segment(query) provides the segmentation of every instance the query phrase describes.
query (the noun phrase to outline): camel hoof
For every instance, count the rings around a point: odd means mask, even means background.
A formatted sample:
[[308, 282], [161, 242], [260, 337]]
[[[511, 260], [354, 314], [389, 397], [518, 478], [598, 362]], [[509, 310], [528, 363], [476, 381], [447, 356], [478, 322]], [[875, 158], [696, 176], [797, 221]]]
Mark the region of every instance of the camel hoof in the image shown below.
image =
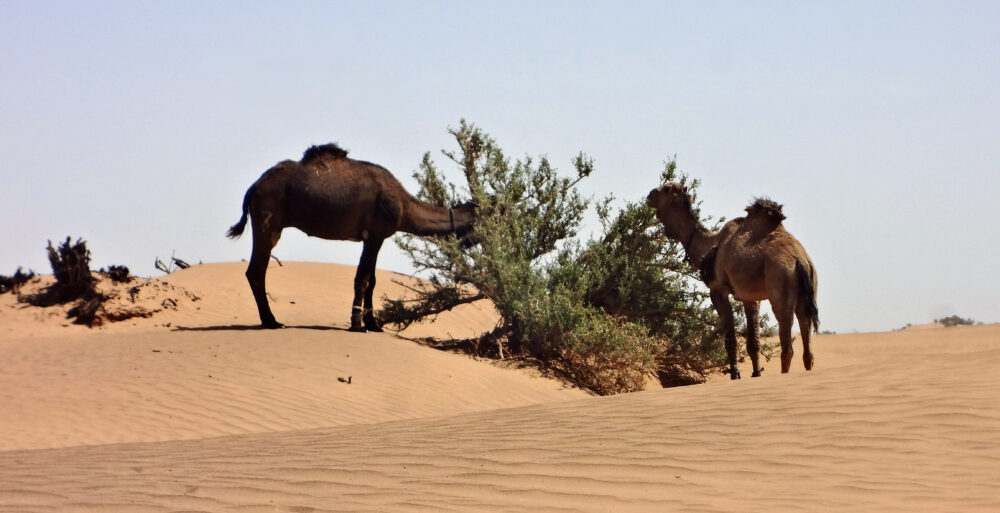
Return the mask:
[[368, 330], [363, 326], [357, 325], [358, 326], [352, 325], [349, 329], [350, 332], [364, 333]]
[[734, 380], [741, 379], [741, 375], [739, 369], [735, 367], [731, 368], [723, 371], [723, 374], [730, 374], [731, 378], [731, 380]]
[[764, 369], [763, 368], [760, 368], [755, 370], [754, 371], [752, 374], [752, 377], [760, 377]]
[[373, 315], [368, 313], [363, 319], [363, 324], [365, 328], [369, 331], [374, 332], [383, 332], [383, 331]]
[[279, 329], [284, 328], [284, 325], [274, 320], [262, 322], [261, 327], [263, 329]]

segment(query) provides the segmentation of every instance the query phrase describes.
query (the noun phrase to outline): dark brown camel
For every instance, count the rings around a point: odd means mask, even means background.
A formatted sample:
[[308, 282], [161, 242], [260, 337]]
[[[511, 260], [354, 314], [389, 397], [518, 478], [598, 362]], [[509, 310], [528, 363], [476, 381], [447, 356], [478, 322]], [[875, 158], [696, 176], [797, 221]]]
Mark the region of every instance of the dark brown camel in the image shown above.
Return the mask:
[[350, 331], [381, 331], [372, 311], [376, 260], [384, 240], [398, 231], [424, 236], [455, 234], [461, 238], [472, 230], [476, 210], [471, 203], [450, 208], [437, 206], [418, 200], [408, 193], [389, 171], [378, 165], [348, 158], [346, 151], [333, 144], [309, 147], [300, 162], [286, 160], [269, 169], [249, 188], [244, 198], [242, 218], [227, 231], [230, 238], [237, 238], [243, 233], [248, 217], [252, 220], [253, 248], [246, 275], [254, 296], [263, 328], [281, 328], [271, 311], [266, 297], [265, 276], [272, 249], [277, 243], [284, 228], [294, 227], [311, 236], [332, 240], [363, 241], [363, 249], [355, 279]]
[[732, 308], [728, 298], [730, 294], [744, 304], [747, 321], [747, 351], [751, 359], [754, 377], [760, 376], [758, 327], [759, 301], [768, 300], [777, 319], [781, 346], [782, 373], [788, 372], [792, 360], [791, 328], [797, 315], [801, 333], [805, 368], [810, 371], [815, 360], [810, 348], [811, 330], [818, 330], [819, 322], [816, 301], [817, 281], [815, 267], [803, 247], [780, 223], [785, 219], [780, 205], [767, 199], [759, 199], [746, 208], [747, 216], [728, 221], [718, 232], [710, 232], [699, 222], [686, 187], [677, 183], [669, 183], [652, 190], [647, 199], [648, 205], [654, 208], [668, 236], [682, 244], [690, 262], [701, 270], [703, 279], [710, 290], [710, 297], [723, 323], [731, 379], [738, 379], [740, 375], [737, 364], [735, 331]]

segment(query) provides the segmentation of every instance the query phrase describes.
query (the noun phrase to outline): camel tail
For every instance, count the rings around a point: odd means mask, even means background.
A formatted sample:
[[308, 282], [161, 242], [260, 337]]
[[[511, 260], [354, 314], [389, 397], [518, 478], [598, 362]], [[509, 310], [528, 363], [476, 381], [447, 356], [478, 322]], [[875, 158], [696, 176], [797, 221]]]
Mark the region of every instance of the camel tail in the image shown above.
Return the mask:
[[250, 199], [256, 184], [255, 184], [249, 188], [245, 194], [242, 206], [242, 215], [238, 222], [227, 230], [227, 237], [233, 239], [239, 238], [243, 233], [248, 220], [249, 205]]
[[[816, 291], [814, 285], [814, 281], [815, 275], [811, 265], [807, 268], [801, 261], [797, 261], [795, 271], [799, 282], [800, 294], [800, 301], [804, 302], [805, 312], [809, 319], [813, 330], [818, 333], [820, 324], [816, 299]], [[808, 330], [808, 327], [800, 327], [800, 329]]]

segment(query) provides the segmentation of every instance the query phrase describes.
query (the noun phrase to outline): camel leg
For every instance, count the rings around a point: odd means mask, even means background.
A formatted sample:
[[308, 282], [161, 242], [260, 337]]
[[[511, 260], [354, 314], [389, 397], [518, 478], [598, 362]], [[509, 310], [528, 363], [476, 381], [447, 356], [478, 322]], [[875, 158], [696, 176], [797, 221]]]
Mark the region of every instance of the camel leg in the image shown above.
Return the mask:
[[357, 332], [363, 332], [367, 331], [363, 321], [363, 317], [365, 313], [363, 305], [366, 294], [369, 293], [369, 284], [373, 276], [378, 252], [382, 244], [382, 240], [374, 240], [370, 239], [363, 242], [363, 250], [357, 270], [354, 285], [354, 298], [352, 304], [351, 324], [350, 331]]
[[759, 377], [763, 369], [759, 365], [759, 303], [755, 301], [744, 301], [744, 305], [746, 316], [747, 329], [746, 338], [747, 353], [751, 360], [753, 368], [752, 377]]
[[810, 347], [812, 328], [812, 320], [806, 311], [805, 306], [798, 308], [797, 315], [803, 348], [803, 362], [806, 370], [811, 370], [814, 363], [814, 357]]
[[272, 250], [280, 237], [280, 231], [272, 232], [256, 229], [256, 222], [253, 234], [253, 248], [249, 264], [245, 274], [250, 286], [257, 306], [262, 328], [267, 329], [274, 329], [283, 327], [283, 325], [277, 322], [269, 306], [265, 284], [266, 272]]
[[772, 301], [772, 307], [778, 323], [779, 333], [779, 337], [781, 345], [781, 355], [782, 373], [788, 373], [794, 353], [792, 343], [791, 331], [794, 320], [792, 308], [784, 307], [778, 308]]
[[383, 331], [376, 320], [374, 315], [373, 306], [373, 298], [376, 281], [375, 271], [377, 255], [383, 242], [381, 239], [377, 241], [372, 241], [372, 250], [374, 254], [372, 261], [371, 270], [367, 288], [364, 295], [363, 314], [363, 322], [364, 326], [368, 331], [379, 332]]
[[715, 291], [711, 291], [710, 296], [713, 304], [720, 318], [724, 332], [725, 338], [725, 345], [727, 353], [729, 365], [728, 372], [733, 380], [741, 378], [737, 363], [737, 343], [735, 333], [735, 329], [732, 306], [728, 298], [728, 294]]

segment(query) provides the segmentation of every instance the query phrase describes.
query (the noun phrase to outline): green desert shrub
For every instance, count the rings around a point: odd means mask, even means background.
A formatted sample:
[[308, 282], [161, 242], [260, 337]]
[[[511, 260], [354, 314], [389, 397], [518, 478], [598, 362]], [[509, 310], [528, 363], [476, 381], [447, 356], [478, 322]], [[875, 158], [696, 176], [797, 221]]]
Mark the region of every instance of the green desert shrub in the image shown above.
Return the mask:
[[[573, 174], [563, 176], [545, 157], [510, 160], [488, 134], [463, 120], [457, 129], [451, 129], [459, 150], [442, 152], [466, 177], [462, 187], [446, 181], [428, 152], [414, 176], [420, 186], [418, 198], [446, 207], [472, 199], [479, 207], [474, 239], [397, 237], [397, 244], [409, 255], [417, 269], [431, 277], [413, 300], [390, 300], [379, 315], [381, 321], [402, 330], [415, 320], [476, 300], [489, 299], [501, 316], [497, 327], [469, 344], [477, 354], [516, 355], [534, 358], [590, 390], [603, 394], [642, 390], [647, 378], [658, 377], [665, 385], [698, 382], [724, 361], [723, 341], [705, 291], [697, 283], [697, 271], [684, 262], [679, 246], [668, 241], [655, 217], [642, 198], [614, 212], [610, 196], [595, 205], [603, 230], [596, 238], [581, 240], [576, 236], [592, 201], [581, 196], [575, 186], [595, 171], [594, 161], [581, 152], [572, 162]], [[661, 173], [660, 182], [688, 179], [680, 175], [672, 159]]]

